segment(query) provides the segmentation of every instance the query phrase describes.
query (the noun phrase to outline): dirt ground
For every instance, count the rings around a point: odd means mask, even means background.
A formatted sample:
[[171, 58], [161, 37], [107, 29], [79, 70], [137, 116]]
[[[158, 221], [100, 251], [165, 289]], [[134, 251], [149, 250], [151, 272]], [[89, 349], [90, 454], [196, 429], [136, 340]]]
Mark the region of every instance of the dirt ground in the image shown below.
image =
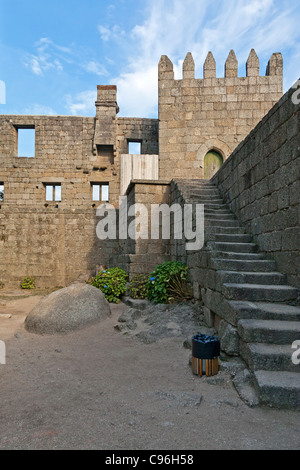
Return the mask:
[[0, 450], [47, 450], [70, 449], [127, 450], [216, 450], [296, 449], [300, 448], [300, 413], [292, 410], [277, 410], [269, 408], [250, 408], [241, 401], [226, 371], [221, 371], [215, 378], [193, 376], [189, 362], [190, 351], [183, 347], [183, 337], [161, 339], [151, 344], [142, 343], [137, 337], [118, 331], [114, 328], [121, 313], [127, 308], [124, 304], [112, 305], [112, 316], [99, 324], [62, 336], [39, 336], [26, 332], [23, 325], [25, 317], [42, 296], [33, 294], [25, 298], [20, 291], [0, 292], [0, 339], [6, 343], [6, 365], [0, 365]]

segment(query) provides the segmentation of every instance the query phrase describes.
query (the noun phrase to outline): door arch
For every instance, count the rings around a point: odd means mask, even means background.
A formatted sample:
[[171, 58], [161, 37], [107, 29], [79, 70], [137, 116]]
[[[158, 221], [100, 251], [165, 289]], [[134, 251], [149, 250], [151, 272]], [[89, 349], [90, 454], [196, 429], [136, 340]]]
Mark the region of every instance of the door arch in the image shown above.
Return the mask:
[[221, 154], [215, 150], [211, 150], [205, 155], [204, 160], [204, 179], [211, 179], [218, 170], [219, 170], [223, 163], [223, 158]]

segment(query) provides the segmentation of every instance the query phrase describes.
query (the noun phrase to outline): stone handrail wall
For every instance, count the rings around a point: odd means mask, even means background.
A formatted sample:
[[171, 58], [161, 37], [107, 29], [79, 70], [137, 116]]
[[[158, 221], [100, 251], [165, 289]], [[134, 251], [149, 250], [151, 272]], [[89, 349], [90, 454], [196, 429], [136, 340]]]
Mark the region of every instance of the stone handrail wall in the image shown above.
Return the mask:
[[261, 251], [267, 253], [276, 260], [279, 271], [287, 274], [289, 284], [300, 287], [300, 233], [299, 228], [300, 206], [299, 198], [300, 188], [300, 109], [296, 95], [300, 93], [295, 88], [291, 88], [261, 121], [231, 155], [211, 181], [217, 186], [239, 220], [253, 236]]

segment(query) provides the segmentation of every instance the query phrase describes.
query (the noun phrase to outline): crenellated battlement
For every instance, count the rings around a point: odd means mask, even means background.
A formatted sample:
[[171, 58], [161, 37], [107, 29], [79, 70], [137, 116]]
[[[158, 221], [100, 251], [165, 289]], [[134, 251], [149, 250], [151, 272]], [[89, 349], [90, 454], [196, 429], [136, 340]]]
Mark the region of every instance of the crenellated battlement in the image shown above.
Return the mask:
[[[260, 77], [260, 62], [258, 57], [256, 51], [252, 48], [246, 63], [246, 77], [238, 77], [238, 61], [235, 52], [231, 49], [225, 63], [225, 76], [219, 78], [235, 78], [256, 77]], [[283, 61], [281, 53], [273, 53], [267, 65], [265, 76], [271, 77], [272, 76], [282, 77], [283, 73]], [[165, 55], [163, 55], [160, 60], [158, 69], [160, 80], [174, 80], [174, 67], [172, 61]], [[203, 66], [203, 79], [217, 78], [216, 73], [216, 62], [212, 52], [209, 51]], [[191, 52], [188, 52], [182, 65], [183, 80], [188, 79], [195, 79], [195, 63]]]

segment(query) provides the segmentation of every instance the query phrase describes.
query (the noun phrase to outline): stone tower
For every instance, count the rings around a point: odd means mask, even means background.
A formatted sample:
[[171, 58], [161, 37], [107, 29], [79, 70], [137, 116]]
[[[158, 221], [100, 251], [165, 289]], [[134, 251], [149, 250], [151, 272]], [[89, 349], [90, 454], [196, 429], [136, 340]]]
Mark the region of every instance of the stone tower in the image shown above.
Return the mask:
[[159, 169], [160, 178], [169, 179], [174, 177], [191, 178], [210, 178], [219, 168], [237, 146], [250, 132], [281, 97], [283, 89], [283, 61], [280, 53], [273, 54], [268, 64], [265, 77], [260, 75], [260, 64], [256, 52], [252, 49], [247, 60], [245, 77], [238, 77], [238, 63], [235, 53], [231, 49], [225, 64], [225, 78], [216, 78], [216, 61], [210, 51], [205, 61], [202, 80], [195, 78], [195, 65], [191, 52], [187, 54], [183, 64], [183, 77], [180, 81], [174, 79], [173, 63], [166, 55], [162, 56], [159, 63], [159, 152], [160, 156]]

